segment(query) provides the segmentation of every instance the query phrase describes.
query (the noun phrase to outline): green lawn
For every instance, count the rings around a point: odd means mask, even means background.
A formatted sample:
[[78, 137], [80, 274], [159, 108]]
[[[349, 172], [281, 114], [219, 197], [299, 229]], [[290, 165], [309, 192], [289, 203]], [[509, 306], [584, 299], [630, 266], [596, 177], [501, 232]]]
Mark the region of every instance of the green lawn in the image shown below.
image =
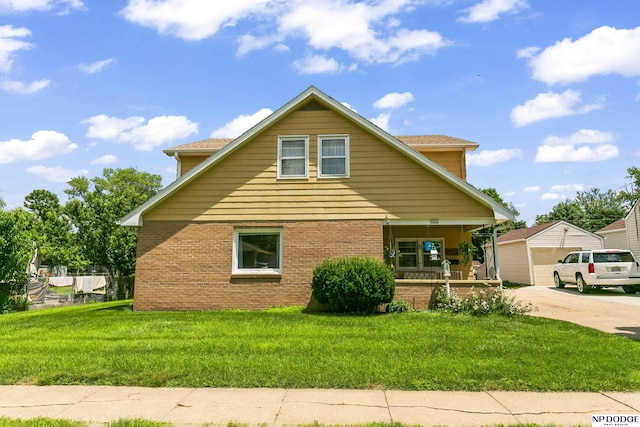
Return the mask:
[[431, 390], [640, 391], [640, 342], [561, 322], [526, 316], [514, 318], [418, 313], [357, 316], [302, 313], [300, 308], [278, 309], [261, 312], [230, 311], [174, 313], [132, 312], [125, 301], [0, 315], [0, 384], [91, 384], [148, 386], [333, 388]]

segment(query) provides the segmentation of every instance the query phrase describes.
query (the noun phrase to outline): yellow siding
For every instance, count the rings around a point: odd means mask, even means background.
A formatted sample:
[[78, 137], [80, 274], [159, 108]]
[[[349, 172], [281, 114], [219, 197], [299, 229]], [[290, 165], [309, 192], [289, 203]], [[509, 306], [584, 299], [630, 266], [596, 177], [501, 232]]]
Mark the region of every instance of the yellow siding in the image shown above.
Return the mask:
[[179, 176], [183, 175], [201, 163], [209, 157], [207, 156], [180, 156], [180, 167]]
[[[493, 217], [493, 212], [389, 145], [377, 139], [363, 129], [331, 111], [296, 111], [289, 114], [256, 136], [145, 215], [145, 219], [160, 220], [197, 220], [201, 221], [238, 220], [387, 219], [417, 220], [435, 218]], [[350, 138], [350, 178], [317, 179], [317, 138], [319, 134], [348, 134]], [[309, 179], [277, 179], [277, 137], [287, 135], [309, 135]]]
[[464, 180], [466, 180], [466, 167], [464, 157], [464, 150], [462, 149], [456, 151], [430, 151], [424, 150], [419, 152], [428, 158]]

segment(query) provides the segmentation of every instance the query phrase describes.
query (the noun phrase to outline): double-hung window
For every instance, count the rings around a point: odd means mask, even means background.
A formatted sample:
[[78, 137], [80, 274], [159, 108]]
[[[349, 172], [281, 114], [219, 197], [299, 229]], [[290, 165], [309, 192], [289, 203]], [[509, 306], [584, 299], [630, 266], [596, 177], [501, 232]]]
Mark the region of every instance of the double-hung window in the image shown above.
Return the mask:
[[278, 178], [308, 178], [308, 163], [309, 141], [308, 136], [288, 136], [278, 138], [278, 170], [277, 174]]
[[238, 274], [282, 274], [282, 229], [276, 228], [247, 228], [234, 230], [233, 255], [233, 273]]
[[349, 177], [349, 137], [346, 135], [320, 135], [318, 138], [318, 177], [323, 178]]

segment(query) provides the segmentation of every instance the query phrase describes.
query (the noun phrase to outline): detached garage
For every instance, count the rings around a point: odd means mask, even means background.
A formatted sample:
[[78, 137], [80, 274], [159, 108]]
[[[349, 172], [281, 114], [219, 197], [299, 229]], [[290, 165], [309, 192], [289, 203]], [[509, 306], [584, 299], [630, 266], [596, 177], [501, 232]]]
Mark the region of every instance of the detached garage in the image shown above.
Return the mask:
[[547, 286], [553, 286], [553, 266], [568, 253], [572, 251], [585, 249], [602, 249], [604, 245], [602, 237], [564, 221], [554, 221], [548, 223], [527, 228], [513, 230], [498, 237], [497, 242], [500, 269], [499, 273], [502, 280], [521, 284]]

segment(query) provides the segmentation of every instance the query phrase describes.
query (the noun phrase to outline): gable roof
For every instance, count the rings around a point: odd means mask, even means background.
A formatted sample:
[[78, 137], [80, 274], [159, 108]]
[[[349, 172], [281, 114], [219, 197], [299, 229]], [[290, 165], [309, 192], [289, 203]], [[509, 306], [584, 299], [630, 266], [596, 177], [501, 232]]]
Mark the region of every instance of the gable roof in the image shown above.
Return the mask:
[[118, 224], [125, 226], [141, 226], [143, 214], [153, 208], [175, 192], [192, 181], [214, 165], [221, 161], [257, 134], [293, 110], [314, 100], [323, 104], [337, 113], [366, 129], [374, 135], [414, 160], [446, 181], [476, 200], [493, 210], [494, 219], [497, 223], [514, 220], [514, 214], [509, 210], [485, 194], [436, 163], [427, 158], [363, 117], [311, 85], [310, 87], [270, 115], [186, 173], [120, 220]]
[[541, 232], [562, 221], [556, 220], [547, 223], [533, 226], [532, 227], [516, 229], [510, 231], [498, 237], [497, 242], [501, 243], [513, 241], [525, 240]]
[[640, 199], [638, 199], [633, 202], [631, 207], [625, 217], [613, 222], [602, 228], [596, 231], [596, 233], [603, 233], [612, 232], [624, 230], [626, 227], [626, 221], [629, 219], [636, 208], [640, 203]]
[[624, 230], [626, 226], [626, 222], [624, 217], [596, 231], [596, 233], [610, 232]]
[[498, 244], [502, 243], [506, 243], [524, 240], [527, 240], [551, 228], [562, 225], [565, 227], [569, 227], [602, 240], [602, 237], [596, 234], [581, 228], [568, 222], [561, 220], [555, 220], [544, 224], [537, 225], [527, 228], [512, 230], [498, 237], [496, 241]]
[[170, 156], [172, 156], [177, 153], [204, 153], [202, 154], [212, 153], [223, 148], [234, 140], [233, 138], [210, 138], [203, 140], [189, 143], [165, 149], [163, 152]]
[[[463, 149], [473, 151], [477, 149], [479, 144], [474, 142], [445, 135], [412, 135], [410, 136], [395, 136], [396, 139], [412, 148], [419, 150], [421, 148], [426, 147], [437, 150], [454, 149]], [[183, 155], [213, 154], [235, 140], [231, 138], [210, 138], [203, 140], [184, 144], [168, 148], [162, 151], [167, 155], [172, 156], [176, 154]]]

